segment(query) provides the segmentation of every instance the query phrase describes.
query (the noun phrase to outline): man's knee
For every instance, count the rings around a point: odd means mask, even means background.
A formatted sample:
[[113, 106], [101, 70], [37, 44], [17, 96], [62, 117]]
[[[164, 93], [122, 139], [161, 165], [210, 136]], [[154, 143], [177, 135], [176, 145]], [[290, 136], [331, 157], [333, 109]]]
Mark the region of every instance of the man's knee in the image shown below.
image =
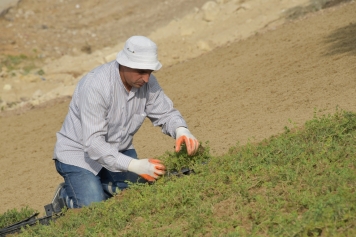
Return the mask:
[[89, 206], [92, 202], [99, 202], [105, 200], [105, 196], [101, 184], [98, 180], [94, 179], [84, 179], [80, 181], [67, 178], [65, 181], [64, 190], [65, 188], [65, 197], [67, 205], [70, 204], [69, 209], [72, 205], [73, 208], [80, 208], [85, 206]]

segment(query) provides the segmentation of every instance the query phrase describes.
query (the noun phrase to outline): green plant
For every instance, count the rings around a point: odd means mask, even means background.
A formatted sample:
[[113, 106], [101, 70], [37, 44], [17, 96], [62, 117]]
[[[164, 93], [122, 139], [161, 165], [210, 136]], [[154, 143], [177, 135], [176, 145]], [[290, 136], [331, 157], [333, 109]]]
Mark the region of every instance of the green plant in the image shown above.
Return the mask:
[[[22, 70], [22, 73], [25, 75], [29, 73], [33, 70], [37, 68], [41, 65], [41, 61], [40, 59], [29, 56], [22, 54], [18, 55], [7, 55], [1, 56], [0, 61], [0, 68], [6, 67], [7, 71], [10, 71], [12, 76], [14, 76], [17, 74], [13, 71], [19, 70]], [[40, 69], [38, 72], [42, 73], [44, 71]]]
[[16, 67], [17, 66], [25, 60], [27, 59], [27, 56], [22, 54], [16, 56], [12, 55], [9, 55], [4, 58], [1, 62], [1, 65], [7, 67], [10, 71], [15, 69]]
[[198, 164], [207, 163], [211, 156], [208, 142], [206, 142], [205, 146], [200, 145], [198, 149], [197, 153], [192, 156], [188, 156], [185, 144], [183, 144], [179, 152], [167, 152], [163, 155], [158, 158], [158, 159], [162, 160], [168, 170], [173, 171], [181, 171], [182, 168], [186, 168], [193, 169]]
[[21, 210], [13, 209], [9, 210], [0, 216], [0, 229], [3, 228], [27, 218], [35, 213], [36, 213], [36, 211], [26, 206], [25, 208], [21, 208]]
[[37, 74], [42, 76], [43, 75], [46, 73], [42, 70], [44, 69], [41, 69], [37, 71]]
[[356, 236], [356, 230], [356, 171], [356, 113], [337, 110], [333, 115], [316, 116], [299, 128], [287, 128], [283, 134], [271, 137], [260, 142], [233, 146], [226, 155], [218, 156], [210, 156], [208, 145], [194, 157], [187, 156], [184, 147], [180, 153], [165, 153], [161, 158], [168, 169], [193, 168], [196, 172], [191, 175], [163, 177], [153, 184], [132, 184], [130, 188], [103, 202], [94, 204], [78, 211], [68, 210], [57, 222], [47, 226], [36, 226], [25, 230], [19, 236], [179, 236]]

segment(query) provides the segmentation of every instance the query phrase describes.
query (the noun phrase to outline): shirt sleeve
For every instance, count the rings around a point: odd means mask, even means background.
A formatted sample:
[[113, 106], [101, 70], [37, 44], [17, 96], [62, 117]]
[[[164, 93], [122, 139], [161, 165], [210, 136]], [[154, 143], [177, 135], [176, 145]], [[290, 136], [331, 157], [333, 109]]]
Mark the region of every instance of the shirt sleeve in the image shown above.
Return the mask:
[[79, 107], [82, 126], [82, 133], [84, 152], [86, 152], [90, 158], [97, 161], [104, 167], [113, 172], [126, 171], [132, 158], [129, 157], [119, 152], [116, 147], [107, 142], [106, 140], [108, 125], [107, 115], [110, 104], [110, 85], [104, 83], [100, 80], [95, 80], [95, 78], [88, 78], [82, 89], [83, 89], [79, 96]]
[[158, 126], [162, 127], [162, 132], [174, 138], [176, 137], [175, 129], [179, 127], [187, 127], [187, 125], [181, 114], [178, 110], [174, 108], [173, 103], [165, 94], [154, 76], [151, 76], [149, 83], [149, 89], [148, 98], [146, 106], [146, 110], [147, 116], [150, 119], [154, 126]]

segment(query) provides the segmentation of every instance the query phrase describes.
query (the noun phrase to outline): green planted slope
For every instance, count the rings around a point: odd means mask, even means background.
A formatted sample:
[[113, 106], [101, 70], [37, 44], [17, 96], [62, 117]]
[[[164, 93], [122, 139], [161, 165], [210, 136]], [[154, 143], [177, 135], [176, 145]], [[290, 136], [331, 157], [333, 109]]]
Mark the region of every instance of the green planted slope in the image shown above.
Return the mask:
[[186, 166], [195, 169], [195, 174], [178, 177], [164, 177], [153, 185], [135, 185], [110, 200], [76, 211], [65, 211], [65, 215], [49, 226], [37, 226], [26, 230], [19, 236], [356, 236], [356, 117], [354, 113], [337, 111], [334, 115], [320, 116], [308, 121], [303, 128], [286, 128], [284, 133], [257, 144], [249, 144], [231, 148], [228, 154], [220, 157], [210, 157], [207, 143], [205, 150], [201, 148], [199, 156], [187, 159], [184, 153], [175, 154], [167, 153], [161, 157], [170, 169], [179, 169]]

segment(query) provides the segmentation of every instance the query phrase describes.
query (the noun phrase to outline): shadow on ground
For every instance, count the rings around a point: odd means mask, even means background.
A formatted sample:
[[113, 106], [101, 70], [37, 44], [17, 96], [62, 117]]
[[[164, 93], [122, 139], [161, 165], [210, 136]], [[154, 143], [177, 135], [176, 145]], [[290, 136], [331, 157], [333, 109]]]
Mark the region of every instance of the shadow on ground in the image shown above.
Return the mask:
[[336, 30], [326, 37], [325, 41], [328, 45], [329, 43], [328, 52], [324, 54], [327, 56], [346, 53], [347, 54], [356, 55], [356, 22], [353, 22], [346, 26], [338, 29]]
[[352, 0], [310, 0], [310, 1], [309, 5], [305, 6], [298, 6], [287, 10], [284, 15], [285, 15], [286, 19], [293, 20], [294, 20], [303, 16], [309, 13], [332, 7], [344, 2], [349, 2]]

